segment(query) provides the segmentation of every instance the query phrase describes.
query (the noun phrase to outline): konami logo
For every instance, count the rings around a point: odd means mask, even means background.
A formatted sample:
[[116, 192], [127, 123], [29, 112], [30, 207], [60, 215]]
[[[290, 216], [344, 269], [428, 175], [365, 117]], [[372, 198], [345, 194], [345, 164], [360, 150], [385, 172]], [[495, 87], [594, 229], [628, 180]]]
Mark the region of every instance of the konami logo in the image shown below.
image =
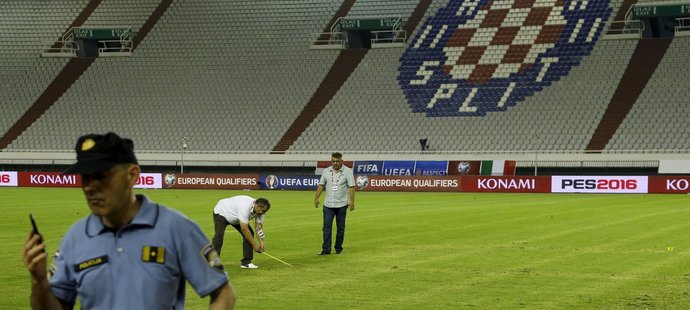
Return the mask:
[[77, 176], [75, 175], [50, 174], [34, 174], [30, 175], [30, 185], [46, 185], [50, 186], [55, 185], [55, 186], [64, 185], [77, 185]]
[[462, 189], [463, 192], [492, 192], [515, 193], [526, 193], [530, 192], [537, 193], [546, 193], [551, 192], [551, 176], [466, 176], [468, 175], [462, 177], [463, 184]]
[[536, 183], [535, 179], [515, 179], [483, 178], [477, 178], [477, 189], [488, 189], [492, 190], [501, 189], [525, 189], [532, 190], [536, 188]]
[[60, 172], [18, 172], [18, 186], [25, 187], [78, 187], [81, 181], [80, 177], [77, 175], [65, 175]]
[[667, 179], [666, 182], [666, 189], [669, 191], [688, 191], [690, 188], [690, 181], [687, 179]]

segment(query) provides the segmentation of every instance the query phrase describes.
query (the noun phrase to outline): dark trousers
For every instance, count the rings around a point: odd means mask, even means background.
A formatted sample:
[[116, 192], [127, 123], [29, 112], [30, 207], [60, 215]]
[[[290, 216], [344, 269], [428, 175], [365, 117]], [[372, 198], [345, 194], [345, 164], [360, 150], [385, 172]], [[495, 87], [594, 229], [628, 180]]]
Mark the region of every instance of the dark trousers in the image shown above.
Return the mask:
[[[239, 224], [235, 225], [231, 224], [221, 215], [213, 213], [214, 225], [214, 236], [212, 239], [212, 243], [218, 254], [220, 257], [221, 250], [223, 243], [225, 230], [227, 225], [231, 225], [239, 232], [242, 237], [243, 241], [243, 258], [241, 261], [242, 264], [248, 264], [252, 262], [253, 258], [253, 248], [250, 241], [245, 238], [241, 231], [241, 227]], [[249, 224], [248, 227], [253, 238], [254, 232], [251, 226]]]
[[336, 252], [341, 252], [343, 248], [342, 246], [344, 241], [345, 229], [345, 221], [348, 207], [346, 206], [338, 208], [330, 208], [323, 206], [323, 241], [322, 250], [327, 253], [331, 253], [332, 229], [332, 223], [335, 216], [336, 222], [336, 228], [337, 228], [335, 244], [334, 249], [335, 247]]

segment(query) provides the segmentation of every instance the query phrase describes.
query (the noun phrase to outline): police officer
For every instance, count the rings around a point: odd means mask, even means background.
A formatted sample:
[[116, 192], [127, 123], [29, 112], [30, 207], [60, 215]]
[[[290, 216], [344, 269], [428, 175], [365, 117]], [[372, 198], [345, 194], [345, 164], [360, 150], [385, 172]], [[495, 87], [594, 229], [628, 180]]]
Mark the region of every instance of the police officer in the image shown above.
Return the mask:
[[210, 296], [210, 309], [230, 309], [234, 307], [235, 293], [215, 250], [200, 228], [183, 214], [151, 201], [144, 195], [134, 194], [132, 190], [140, 175], [140, 167], [134, 154], [132, 141], [112, 133], [83, 135], [76, 144], [77, 162], [64, 173], [81, 175], [81, 186], [91, 214], [75, 223], [65, 234], [55, 255], [47, 278], [45, 244], [40, 235], [31, 232], [24, 245], [23, 260], [31, 275], [31, 303], [33, 309], [50, 309], [73, 308], [77, 298], [84, 309], [183, 309], [185, 301], [185, 281], [189, 282], [201, 297]]

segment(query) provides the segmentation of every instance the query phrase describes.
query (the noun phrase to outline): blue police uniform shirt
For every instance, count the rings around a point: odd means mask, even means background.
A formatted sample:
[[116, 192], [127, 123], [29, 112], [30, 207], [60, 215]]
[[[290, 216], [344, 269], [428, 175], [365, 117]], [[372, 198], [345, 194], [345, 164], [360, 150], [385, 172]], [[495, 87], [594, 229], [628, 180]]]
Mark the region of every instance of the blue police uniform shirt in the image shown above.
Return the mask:
[[78, 296], [83, 309], [184, 309], [185, 295], [185, 280], [189, 282], [197, 293], [203, 298], [229, 281], [220, 263], [220, 259], [206, 236], [197, 225], [181, 213], [150, 201], [146, 196], [136, 195], [141, 202], [141, 208], [131, 222], [116, 232], [105, 229], [98, 216], [91, 215], [75, 223], [64, 236], [50, 269], [52, 275], [50, 279], [51, 288], [57, 298], [72, 305]]

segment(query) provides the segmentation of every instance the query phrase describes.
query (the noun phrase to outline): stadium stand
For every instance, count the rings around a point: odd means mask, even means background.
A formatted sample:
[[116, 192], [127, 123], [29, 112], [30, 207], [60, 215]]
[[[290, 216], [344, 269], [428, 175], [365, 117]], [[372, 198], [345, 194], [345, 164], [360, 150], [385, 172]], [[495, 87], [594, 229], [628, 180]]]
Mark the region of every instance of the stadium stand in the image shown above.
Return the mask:
[[358, 0], [352, 7], [346, 16], [349, 18], [367, 17], [376, 16], [398, 16], [405, 17], [405, 22], [420, 1], [402, 0], [398, 1], [374, 0]]
[[[338, 95], [291, 149], [309, 151], [323, 146], [319, 142], [326, 137], [336, 136], [354, 150], [363, 151], [372, 149], [388, 151], [407, 151], [416, 149], [419, 137], [430, 137], [431, 148], [438, 151], [525, 150], [583, 150], [597, 125], [626, 65], [626, 60], [634, 52], [635, 41], [607, 41], [595, 48], [591, 57], [587, 57], [568, 75], [511, 109], [511, 113], [488, 114], [484, 117], [454, 118], [430, 118], [422, 114], [408, 113], [405, 108], [406, 100], [395, 81], [400, 50], [380, 50], [372, 49]], [[353, 132], [349, 135], [338, 134], [342, 129], [327, 120], [335, 115], [347, 120]], [[600, 68], [609, 68], [608, 75], [599, 75]], [[433, 8], [426, 16], [436, 13]]]
[[[336, 52], [320, 51], [305, 59], [303, 55], [307, 51], [308, 33], [319, 32], [338, 6], [332, 1], [304, 1], [301, 8], [287, 10], [282, 2], [269, 3], [260, 10], [254, 10], [254, 3], [250, 1], [228, 3], [224, 1], [176, 1], [164, 15], [155, 29], [146, 38], [133, 57], [112, 59], [100, 58], [61, 99], [43, 117], [12, 144], [10, 148], [62, 149], [71, 144], [74, 136], [81, 132], [115, 130], [138, 141], [144, 150], [178, 150], [183, 135], [189, 137], [190, 148], [197, 150], [231, 150], [260, 151], [272, 148], [302, 107], [333, 61]], [[101, 25], [112, 24], [112, 19], [104, 14], [94, 14], [85, 24]], [[146, 19], [147, 15], [138, 13], [138, 21], [129, 20], [127, 25], [137, 29]], [[60, 135], [50, 139], [41, 139], [55, 132], [55, 126], [59, 126]], [[210, 19], [205, 16], [228, 16], [228, 19]], [[91, 18], [105, 18], [103, 22], [91, 21]]]
[[[514, 88], [516, 98], [507, 106], [473, 115], [457, 116], [457, 109], [426, 113], [411, 104], [415, 97], [401, 88], [409, 79], [405, 71], [417, 71], [405, 52], [446, 22], [438, 11], [448, 6], [450, 1], [430, 1], [428, 9], [419, 6], [420, 1], [388, 1], [376, 0], [340, 1], [328, 0], [272, 1], [257, 7], [255, 1], [195, 0], [173, 0], [145, 35], [138, 33], [160, 6], [161, 0], [103, 0], [82, 24], [86, 26], [131, 26], [140, 41], [132, 57], [97, 58], [65, 93], [41, 116], [6, 147], [5, 151], [42, 150], [71, 150], [74, 138], [85, 132], [115, 131], [138, 142], [138, 150], [167, 153], [178, 151], [185, 136], [191, 153], [224, 152], [269, 153], [282, 143], [286, 152], [296, 154], [337, 150], [356, 152], [418, 152], [420, 137], [428, 137], [431, 152], [585, 152], [601, 123], [607, 123], [606, 111], [638, 46], [639, 39], [607, 39], [604, 34], [614, 18], [620, 18], [634, 1], [613, 0], [608, 3], [608, 19], [595, 23], [585, 37], [585, 44], [575, 45], [581, 53], [568, 56], [565, 66], [554, 66], [554, 78], [537, 87]], [[69, 61], [65, 58], [39, 58], [41, 48], [63, 35], [90, 1], [58, 0], [47, 2], [13, 0], [0, 3], [0, 23], [9, 35], [0, 50], [1, 88], [7, 96], [0, 107], [0, 131], [5, 133], [23, 116]], [[681, 125], [688, 116], [686, 99], [688, 86], [682, 77], [687, 70], [688, 38], [675, 38], [634, 105], [604, 141], [604, 152], [642, 150], [671, 153], [690, 148], [687, 141], [688, 127]], [[347, 17], [400, 16], [406, 21], [421, 13], [418, 26], [408, 32], [407, 48], [377, 48], [361, 52], [361, 61], [353, 62], [352, 72], [317, 111], [308, 110], [319, 87], [329, 86], [326, 79], [343, 50], [309, 50], [313, 34], [325, 31], [343, 7]], [[286, 141], [285, 137], [300, 116], [310, 112], [315, 114]], [[477, 101], [499, 102], [503, 93], [491, 94], [477, 93]], [[566, 6], [599, 5], [606, 2], [564, 2]]]
[[53, 1], [47, 2], [37, 1], [9, 0], [0, 2], [0, 31], [2, 35], [0, 42], [0, 87], [3, 97], [0, 106], [0, 132], [5, 133], [31, 106], [34, 101], [42, 94], [46, 87], [58, 74], [70, 59], [43, 59], [39, 57], [41, 49], [52, 43], [63, 34], [78, 15], [84, 5], [84, 1]]
[[676, 152], [690, 148], [690, 142], [687, 138], [690, 134], [690, 129], [687, 125], [687, 121], [690, 117], [690, 108], [687, 95], [690, 84], [686, 76], [690, 69], [690, 65], [687, 60], [690, 47], [690, 37], [677, 37], [672, 42], [661, 64], [627, 117], [610, 143], [606, 146], [606, 150], [619, 150], [634, 149], [652, 152]]
[[138, 32], [139, 29], [148, 18], [161, 1], [159, 0], [139, 0], [137, 1], [102, 1], [97, 7], [87, 20], [83, 23], [82, 27], [100, 27], [124, 25], [132, 27], [135, 33]]

